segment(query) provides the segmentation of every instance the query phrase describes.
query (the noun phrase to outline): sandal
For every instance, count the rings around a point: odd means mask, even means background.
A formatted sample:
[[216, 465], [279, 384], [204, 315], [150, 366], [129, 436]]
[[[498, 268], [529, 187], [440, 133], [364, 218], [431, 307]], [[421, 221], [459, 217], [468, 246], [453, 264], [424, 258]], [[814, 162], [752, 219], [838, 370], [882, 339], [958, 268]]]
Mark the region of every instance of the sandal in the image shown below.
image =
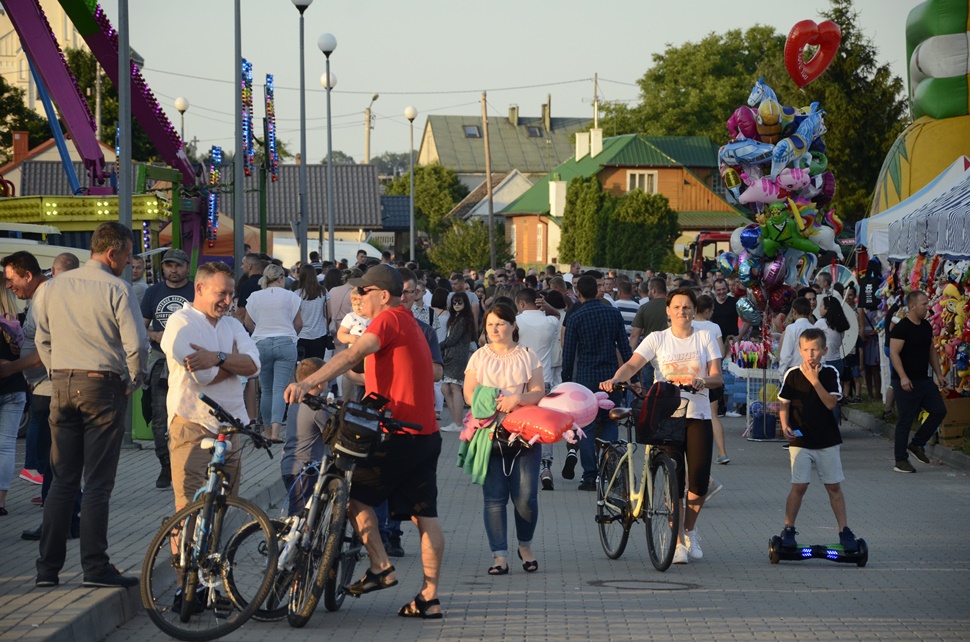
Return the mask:
[[355, 597], [359, 597], [364, 594], [388, 588], [399, 584], [396, 579], [390, 580], [386, 577], [395, 571], [394, 565], [379, 573], [373, 573], [368, 567], [363, 578], [353, 584], [342, 587], [350, 594]]
[[532, 573], [538, 571], [538, 560], [527, 561], [529, 562], [524, 561], [522, 556], [521, 551], [517, 551], [519, 559], [523, 561], [523, 569], [527, 572]]
[[[398, 611], [398, 615], [402, 617], [418, 617], [424, 619], [442, 619], [443, 615], [440, 611], [435, 613], [427, 613], [429, 608], [435, 606], [440, 606], [440, 600], [436, 598], [426, 601], [422, 599], [419, 593], [411, 603], [406, 604]], [[505, 571], [508, 572], [507, 566]]]
[[503, 566], [497, 565], [489, 567], [487, 573], [494, 576], [505, 575], [509, 573], [509, 567], [507, 564]]

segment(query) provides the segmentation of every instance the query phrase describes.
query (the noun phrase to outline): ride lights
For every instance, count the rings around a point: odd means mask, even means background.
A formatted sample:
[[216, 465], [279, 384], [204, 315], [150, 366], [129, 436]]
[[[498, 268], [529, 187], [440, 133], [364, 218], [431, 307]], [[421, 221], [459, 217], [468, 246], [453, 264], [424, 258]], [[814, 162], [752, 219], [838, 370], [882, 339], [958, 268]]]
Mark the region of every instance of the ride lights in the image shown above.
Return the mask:
[[246, 176], [251, 176], [254, 166], [254, 137], [253, 130], [252, 65], [248, 60], [242, 58], [242, 85], [241, 90], [242, 112], [243, 164]]
[[[208, 197], [208, 232], [207, 236], [209, 247], [213, 247], [217, 238], [219, 203], [219, 193], [218, 189], [210, 189]], [[222, 159], [222, 151], [220, 146], [213, 146], [210, 151], [209, 182], [209, 187], [218, 187], [220, 178]]]
[[274, 79], [272, 74], [267, 74], [264, 92], [265, 98], [266, 128], [266, 133], [265, 150], [267, 162], [267, 166], [274, 182], [278, 180], [278, 169], [279, 161], [277, 141], [274, 88]]

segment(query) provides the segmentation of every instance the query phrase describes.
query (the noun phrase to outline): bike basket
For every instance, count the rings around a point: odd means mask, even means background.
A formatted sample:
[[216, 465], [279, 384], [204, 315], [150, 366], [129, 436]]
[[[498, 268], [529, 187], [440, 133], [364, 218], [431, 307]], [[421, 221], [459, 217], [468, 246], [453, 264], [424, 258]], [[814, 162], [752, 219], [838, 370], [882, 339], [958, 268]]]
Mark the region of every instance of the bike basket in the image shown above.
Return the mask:
[[369, 455], [374, 446], [381, 439], [380, 414], [374, 410], [353, 402], [346, 402], [341, 408], [338, 417], [338, 429], [333, 449], [341, 453], [363, 459]]
[[635, 434], [637, 444], [661, 445], [666, 444], [681, 444], [685, 442], [687, 401], [682, 402], [680, 390], [677, 386], [666, 382], [655, 382], [642, 399], [636, 399], [633, 404], [634, 416], [636, 417]]

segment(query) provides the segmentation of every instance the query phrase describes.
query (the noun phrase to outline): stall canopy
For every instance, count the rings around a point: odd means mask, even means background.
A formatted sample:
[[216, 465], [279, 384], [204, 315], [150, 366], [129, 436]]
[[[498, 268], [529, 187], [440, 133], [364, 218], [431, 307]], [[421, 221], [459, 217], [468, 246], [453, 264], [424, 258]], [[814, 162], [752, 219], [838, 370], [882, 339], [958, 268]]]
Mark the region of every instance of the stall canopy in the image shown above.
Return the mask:
[[889, 231], [889, 259], [893, 261], [903, 261], [920, 253], [931, 253], [950, 260], [970, 259], [970, 183], [970, 172], [964, 172], [963, 177], [934, 198], [890, 224]]
[[[234, 253], [234, 241], [233, 236], [234, 224], [231, 217], [220, 213], [218, 219], [219, 223], [214, 246], [210, 247], [208, 242], [204, 242], [200, 250], [201, 256], [218, 257], [232, 257]], [[260, 244], [260, 231], [258, 227], [244, 226], [244, 243], [250, 245], [253, 252], [259, 252]], [[159, 242], [162, 247], [171, 244], [172, 238], [171, 224], [169, 224], [159, 232]], [[273, 249], [273, 232], [267, 232], [267, 253], [272, 255]]]
[[856, 235], [857, 243], [866, 247], [870, 256], [877, 256], [884, 261], [888, 258], [890, 248], [889, 233], [890, 225], [918, 209], [948, 190], [951, 186], [960, 181], [970, 172], [970, 157], [961, 156], [930, 183], [901, 203], [875, 216], [859, 221], [856, 225]]

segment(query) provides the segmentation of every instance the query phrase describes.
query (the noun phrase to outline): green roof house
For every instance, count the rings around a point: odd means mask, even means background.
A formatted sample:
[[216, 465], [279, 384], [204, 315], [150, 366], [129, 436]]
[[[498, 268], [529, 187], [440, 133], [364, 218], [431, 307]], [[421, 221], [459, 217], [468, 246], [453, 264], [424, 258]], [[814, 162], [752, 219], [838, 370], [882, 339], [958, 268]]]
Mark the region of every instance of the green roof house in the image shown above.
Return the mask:
[[520, 263], [557, 264], [561, 220], [569, 181], [580, 176], [596, 176], [605, 190], [617, 196], [636, 189], [666, 195], [672, 208], [678, 212], [682, 236], [675, 244], [674, 251], [681, 252], [701, 230], [728, 231], [751, 222], [726, 201], [717, 166], [718, 146], [703, 136], [645, 136], [633, 134], [603, 138], [601, 129], [577, 134], [574, 154], [501, 212], [506, 220], [506, 233], [513, 245], [516, 260]]

